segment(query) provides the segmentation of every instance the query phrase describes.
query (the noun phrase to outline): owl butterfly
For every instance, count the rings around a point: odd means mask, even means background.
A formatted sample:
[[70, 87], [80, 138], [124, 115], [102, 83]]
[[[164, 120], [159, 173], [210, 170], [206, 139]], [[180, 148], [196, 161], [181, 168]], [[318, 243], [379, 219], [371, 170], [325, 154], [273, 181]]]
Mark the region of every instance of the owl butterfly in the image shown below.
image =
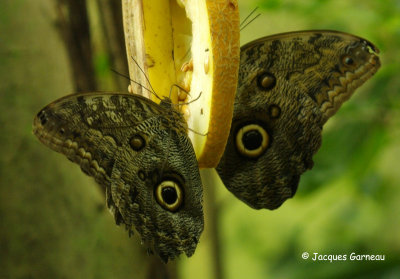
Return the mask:
[[167, 97], [159, 105], [146, 98], [133, 94], [103, 93], [87, 93], [66, 96], [53, 102], [41, 110], [34, 119], [33, 132], [44, 145], [67, 156], [68, 159], [80, 165], [83, 172], [93, 177], [105, 189], [107, 205], [113, 214], [117, 224], [123, 224], [131, 234], [134, 227], [149, 249], [156, 252], [164, 262], [174, 258], [184, 251], [188, 257], [193, 254], [203, 229], [202, 186], [197, 162], [191, 141], [187, 136], [187, 125], [183, 117], [174, 107]]
[[239, 79], [230, 134], [224, 154], [216, 170], [226, 187], [236, 196], [254, 209], [276, 209], [287, 199], [293, 197], [297, 189], [301, 174], [313, 167], [312, 158], [321, 145], [321, 133], [324, 124], [340, 107], [343, 102], [350, 98], [353, 92], [375, 73], [380, 66], [377, 48], [365, 39], [349, 34], [333, 31], [300, 31], [269, 36], [249, 43], [241, 48]]

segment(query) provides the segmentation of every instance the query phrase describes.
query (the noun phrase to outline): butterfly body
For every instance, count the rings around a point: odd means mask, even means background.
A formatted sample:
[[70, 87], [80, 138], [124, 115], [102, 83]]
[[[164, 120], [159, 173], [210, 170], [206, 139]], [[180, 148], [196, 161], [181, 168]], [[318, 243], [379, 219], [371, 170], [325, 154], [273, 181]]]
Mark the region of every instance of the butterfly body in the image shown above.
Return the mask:
[[70, 160], [80, 165], [82, 171], [91, 176], [105, 189], [107, 204], [114, 216], [117, 224], [124, 224], [131, 234], [134, 227], [139, 233], [143, 242], [166, 262], [184, 252], [189, 256], [193, 254], [203, 228], [202, 195], [202, 187], [197, 163], [193, 148], [187, 134], [187, 125], [182, 116], [174, 107], [169, 99], [163, 99], [160, 105], [138, 95], [111, 93], [87, 93], [70, 95], [55, 101], [40, 111], [34, 120], [34, 133], [42, 143], [54, 150], [63, 154]]
[[226, 187], [240, 199], [252, 207], [258, 209], [262, 208], [275, 209], [295, 194], [301, 174], [313, 166], [312, 158], [321, 145], [321, 134], [324, 123], [338, 110], [343, 102], [348, 99], [357, 88], [376, 72], [380, 65], [377, 50], [371, 43], [361, 38], [341, 32], [316, 30], [279, 34], [259, 39], [241, 47], [241, 54], [238, 89], [235, 100], [231, 131], [224, 154], [217, 168], [219, 174]]

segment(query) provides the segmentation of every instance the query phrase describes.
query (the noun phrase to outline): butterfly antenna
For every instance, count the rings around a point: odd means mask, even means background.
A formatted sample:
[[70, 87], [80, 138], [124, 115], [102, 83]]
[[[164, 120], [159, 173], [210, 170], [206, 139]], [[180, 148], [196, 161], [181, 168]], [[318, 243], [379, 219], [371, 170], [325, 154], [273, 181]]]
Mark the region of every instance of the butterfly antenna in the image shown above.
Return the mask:
[[251, 14], [248, 14], [244, 20], [240, 23], [240, 28], [247, 20], [258, 8], [258, 6], [254, 8], [250, 13]]
[[240, 32], [241, 31], [245, 28], [257, 18], [262, 14], [257, 14], [257, 15], [242, 27], [240, 28]]
[[132, 57], [134, 56], [131, 56], [131, 58], [135, 63], [144, 76], [146, 80], [149, 84], [152, 91], [151, 91], [160, 101], [161, 99], [157, 94], [151, 84], [149, 79], [142, 68], [140, 66], [137, 61]]
[[201, 97], [202, 93], [201, 91], [198, 96], [194, 99], [186, 103], [182, 103], [179, 105], [187, 105], [196, 101]]
[[130, 81], [140, 86], [144, 89], [150, 92], [150, 93], [154, 93], [154, 92], [138, 82], [134, 80], [130, 79], [131, 78], [127, 75], [121, 73], [113, 69], [110, 70], [112, 71], [118, 75], [119, 75], [126, 78]]
[[169, 94], [169, 98], [171, 98], [172, 92], [173, 87], [176, 87], [184, 92], [190, 96], [190, 93], [185, 89], [177, 84], [172, 84], [174, 85], [171, 85]]
[[[202, 93], [201, 91], [198, 96], [194, 99], [188, 102], [184, 103], [173, 104], [171, 105], [177, 106], [179, 107], [183, 105], [187, 105], [196, 101], [201, 97]], [[180, 88], [179, 86], [176, 87]], [[185, 92], [187, 92], [186, 90]]]
[[208, 134], [208, 132], [204, 134], [196, 131], [188, 127], [188, 130], [198, 135], [203, 136], [207, 136]]

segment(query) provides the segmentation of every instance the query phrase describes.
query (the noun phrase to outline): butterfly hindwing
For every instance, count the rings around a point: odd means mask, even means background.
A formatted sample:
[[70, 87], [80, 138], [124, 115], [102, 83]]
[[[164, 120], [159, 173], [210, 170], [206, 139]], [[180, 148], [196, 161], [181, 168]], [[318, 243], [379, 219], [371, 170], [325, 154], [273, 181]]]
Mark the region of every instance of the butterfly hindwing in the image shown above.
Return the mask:
[[351, 96], [353, 92], [377, 71], [380, 65], [376, 47], [371, 43], [359, 37], [336, 31], [300, 31], [269, 36], [249, 43], [241, 48], [241, 55], [238, 88], [235, 100], [231, 131], [224, 154], [217, 168], [219, 174], [226, 187], [240, 199], [252, 207], [258, 209], [262, 208], [275, 209], [296, 192], [301, 174], [313, 166], [312, 158], [321, 145], [321, 134], [324, 123], [340, 108], [341, 104]]
[[165, 261], [172, 259], [184, 252], [189, 256], [193, 254], [203, 228], [202, 195], [202, 187], [196, 158], [190, 140], [187, 136], [187, 126], [181, 114], [174, 108], [169, 99], [164, 99], [160, 105], [138, 95], [113, 93], [86, 93], [70, 95], [55, 101], [47, 106], [38, 113], [34, 121], [34, 134], [48, 147], [67, 156], [70, 160], [78, 164], [85, 173], [94, 177], [99, 184], [105, 188], [108, 207], [113, 213], [117, 223], [125, 225], [128, 231], [132, 232], [134, 228], [138, 231], [144, 243]]

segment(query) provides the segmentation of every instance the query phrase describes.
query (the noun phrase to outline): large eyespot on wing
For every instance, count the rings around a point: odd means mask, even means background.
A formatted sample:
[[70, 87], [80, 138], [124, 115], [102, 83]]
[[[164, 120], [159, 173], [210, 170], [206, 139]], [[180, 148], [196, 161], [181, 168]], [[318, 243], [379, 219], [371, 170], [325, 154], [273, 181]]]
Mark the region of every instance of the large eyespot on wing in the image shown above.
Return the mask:
[[[39, 112], [34, 121], [34, 133], [44, 144], [58, 152], [65, 154], [69, 159], [79, 164], [84, 172], [95, 177], [97, 182], [106, 188], [107, 203], [115, 218], [116, 224], [124, 224], [131, 234], [135, 227], [145, 244], [166, 262], [184, 252], [190, 257], [194, 252], [204, 226], [202, 206], [202, 186], [195, 154], [190, 141], [186, 134], [186, 125], [181, 114], [176, 111], [165, 101], [162, 106], [142, 97], [131, 94], [105, 93], [88, 93], [67, 96], [52, 103]], [[158, 198], [153, 194], [158, 193]]]
[[180, 207], [183, 201], [184, 197], [183, 189], [181, 185], [177, 182], [171, 179], [167, 179], [158, 184], [155, 190], [155, 196], [157, 201], [162, 208], [171, 212], [176, 212]]
[[[270, 118], [268, 124], [260, 121], [240, 123], [236, 118], [233, 123], [232, 131], [224, 154], [216, 170], [227, 189], [244, 202], [254, 209], [275, 209], [279, 207], [288, 199], [294, 196], [297, 190], [300, 176], [303, 172], [312, 167], [312, 157], [320, 142], [320, 129], [315, 130], [311, 127], [304, 126], [298, 121], [288, 123], [284, 122], [275, 123]], [[272, 107], [270, 115], [277, 116], [276, 106]], [[285, 109], [282, 113], [284, 118]]]
[[357, 36], [336, 31], [312, 30], [271, 35], [249, 43], [241, 48], [241, 54], [238, 90], [236, 96], [232, 127], [247, 119], [249, 123], [253, 123], [252, 119], [267, 123], [266, 135], [256, 126], [245, 127], [241, 132], [232, 128], [225, 151], [217, 170], [226, 187], [240, 199], [252, 207], [258, 209], [262, 208], [275, 209], [295, 194], [301, 174], [313, 166], [312, 157], [320, 147], [322, 126], [340, 107], [343, 102], [349, 98], [356, 89], [376, 72], [380, 65], [377, 48], [371, 43]]
[[113, 169], [111, 180], [111, 197], [116, 209], [119, 213], [115, 216], [121, 216], [126, 229], [131, 232], [135, 229], [138, 233], [142, 241], [150, 251], [154, 251], [164, 262], [175, 258], [184, 252], [188, 257], [194, 253], [203, 228], [202, 193], [202, 186], [196, 159], [191, 143], [185, 134], [180, 134], [180, 130], [173, 131], [161, 129], [160, 118], [152, 118], [130, 131], [130, 135], [120, 149], [120, 154], [115, 154], [117, 160]]
[[265, 128], [260, 125], [256, 123], [248, 123], [237, 130], [236, 134], [236, 148], [239, 153], [244, 156], [250, 158], [257, 158], [263, 154], [266, 150], [269, 144], [270, 139], [268, 133]]
[[[194, 253], [203, 228], [203, 213], [199, 212], [196, 205], [199, 201], [192, 193], [192, 187], [196, 187], [196, 183], [176, 179], [177, 175], [165, 174], [160, 183], [155, 184], [154, 197], [156, 202], [155, 206], [159, 212], [154, 219], [157, 223], [159, 227], [163, 227], [163, 231], [159, 231], [153, 240], [154, 244], [153, 248], [161, 258], [165, 262], [176, 257], [183, 252], [189, 257]], [[198, 201], [193, 201], [194, 197]]]

